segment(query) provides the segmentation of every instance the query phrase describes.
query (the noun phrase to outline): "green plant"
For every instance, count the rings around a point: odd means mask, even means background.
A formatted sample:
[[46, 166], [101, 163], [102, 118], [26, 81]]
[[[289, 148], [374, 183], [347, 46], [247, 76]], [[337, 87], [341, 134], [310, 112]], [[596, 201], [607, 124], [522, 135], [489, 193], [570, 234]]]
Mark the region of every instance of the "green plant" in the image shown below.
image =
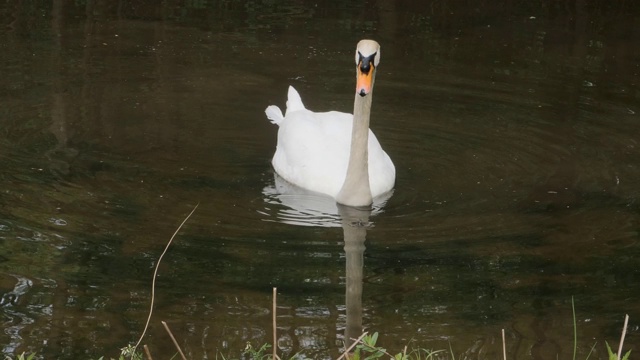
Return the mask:
[[429, 349], [420, 348], [416, 348], [407, 353], [407, 348], [405, 347], [404, 351], [395, 355], [393, 358], [395, 360], [429, 360], [434, 358], [436, 354], [445, 351], [441, 350], [433, 351]]
[[363, 358], [365, 360], [375, 359], [380, 357], [387, 353], [385, 348], [375, 346], [379, 335], [378, 332], [372, 334], [368, 334], [361, 338], [360, 343], [356, 347], [356, 349], [353, 355], [352, 359], [356, 360], [360, 360], [362, 355], [363, 356], [366, 354], [371, 354]]
[[[128, 345], [128, 346], [121, 349], [121, 353], [118, 358], [118, 360], [144, 360], [142, 353], [136, 352], [134, 347], [132, 345]], [[24, 352], [15, 358], [15, 360], [34, 360], [36, 355], [37, 354], [33, 353], [27, 356]], [[10, 356], [5, 356], [5, 360], [12, 360]], [[98, 360], [105, 360], [104, 356], [97, 359]]]
[[614, 353], [607, 342], [605, 340], [605, 344], [607, 349], [608, 355], [608, 359], [611, 360], [628, 360], [631, 352], [631, 350], [630, 349], [627, 353], [626, 352], [622, 358], [619, 358], [617, 354]]
[[351, 360], [371, 360], [380, 358], [386, 355], [393, 360], [431, 360], [438, 353], [443, 350], [433, 351], [428, 349], [418, 348], [407, 352], [407, 348], [406, 345], [402, 352], [392, 355], [387, 352], [385, 348], [376, 345], [379, 334], [376, 332], [370, 335], [368, 334], [362, 337], [358, 340], [359, 344], [355, 347], [355, 351], [350, 355], [346, 356]]
[[[625, 321], [622, 333], [622, 336], [619, 350], [619, 354], [614, 353], [607, 342], [605, 341], [606, 346], [609, 360], [628, 360], [631, 352], [630, 350], [620, 358], [619, 356], [622, 352], [622, 345], [626, 332], [629, 317], [626, 314]], [[573, 347], [573, 359], [576, 360], [577, 346], [577, 325], [576, 314], [575, 309], [574, 298], [572, 295], [571, 301], [573, 317], [573, 332], [574, 336]], [[588, 360], [591, 355], [592, 354], [596, 344], [594, 344], [591, 349], [586, 359]]]
[[123, 360], [127, 359], [132, 360], [143, 360], [143, 354], [140, 352], [136, 351], [136, 347], [130, 344], [126, 345], [128, 346], [122, 348], [119, 360]]
[[[14, 360], [32, 360], [34, 359], [36, 354], [34, 353], [31, 354], [27, 356], [26, 357], [25, 353], [21, 353], [23, 354], [18, 355], [16, 359]], [[6, 360], [10, 360], [12, 359], [8, 356], [6, 356], [5, 358]]]
[[574, 301], [574, 297], [572, 295], [571, 300], [573, 319], [573, 333], [574, 337], [573, 346], [573, 360], [577, 359], [576, 358], [577, 350], [577, 325], [575, 307]]
[[253, 360], [267, 360], [271, 358], [271, 354], [267, 353], [267, 352], [272, 346], [266, 343], [257, 349], [252, 346], [248, 341], [245, 348], [243, 351], [243, 355], [247, 356]]
[[[136, 348], [132, 345], [130, 344], [120, 349], [122, 351], [121, 352], [117, 360], [144, 360], [143, 355], [141, 352], [136, 351]], [[98, 360], [108, 360], [103, 356], [97, 359]], [[111, 358], [111, 360], [116, 360], [112, 358]]]

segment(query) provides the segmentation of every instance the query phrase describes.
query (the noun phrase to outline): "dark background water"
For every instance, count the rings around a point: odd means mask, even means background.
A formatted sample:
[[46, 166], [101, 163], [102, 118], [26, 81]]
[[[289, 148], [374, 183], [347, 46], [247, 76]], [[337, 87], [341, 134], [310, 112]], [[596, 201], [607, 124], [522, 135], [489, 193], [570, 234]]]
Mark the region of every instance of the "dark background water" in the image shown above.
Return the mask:
[[[617, 347], [625, 313], [632, 317], [624, 348], [639, 351], [640, 211], [640, 118], [640, 6], [632, 1], [370, 1], [348, 4], [338, 1], [81, 1], [23, 2], [10, 0], [0, 5], [0, 308], [4, 329], [0, 337], [3, 355], [36, 351], [41, 358], [75, 359], [117, 355], [118, 349], [138, 339], [147, 317], [153, 266], [177, 226], [198, 202], [199, 208], [177, 237], [159, 269], [154, 316], [145, 342], [157, 357], [175, 353], [159, 321], [167, 321], [190, 358], [213, 358], [218, 354], [237, 356], [248, 341], [256, 345], [271, 341], [271, 290], [278, 287], [278, 345], [285, 354], [299, 352], [309, 358], [335, 358], [340, 353], [347, 324], [360, 321], [365, 330], [381, 332], [380, 343], [395, 353], [412, 339], [422, 347], [454, 350], [456, 358], [491, 359], [501, 357], [500, 329], [506, 329], [509, 358], [566, 358], [573, 353], [572, 296], [576, 302], [579, 358], [585, 358], [594, 343], [597, 358], [605, 358], [604, 340]], [[281, 193], [270, 165], [278, 130], [263, 116], [266, 105], [284, 106], [287, 85], [295, 85], [309, 109], [351, 111], [353, 100], [353, 51], [359, 38], [378, 39], [382, 48], [371, 127], [398, 167], [395, 194], [373, 212], [367, 228], [343, 227], [332, 201]]]

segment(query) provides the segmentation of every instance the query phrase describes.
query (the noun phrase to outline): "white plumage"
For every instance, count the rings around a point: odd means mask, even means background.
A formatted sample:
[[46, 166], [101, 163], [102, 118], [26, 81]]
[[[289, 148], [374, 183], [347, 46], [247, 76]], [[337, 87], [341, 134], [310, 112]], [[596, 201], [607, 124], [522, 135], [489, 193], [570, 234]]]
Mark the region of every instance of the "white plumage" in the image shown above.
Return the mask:
[[[272, 162], [275, 171], [286, 180], [305, 189], [329, 195], [335, 198], [341, 189], [345, 180], [351, 145], [351, 136], [353, 124], [353, 114], [334, 111], [319, 113], [306, 109], [298, 92], [290, 85], [288, 94], [286, 117], [276, 105], [269, 106], [265, 112], [272, 123], [279, 125], [277, 147]], [[395, 167], [390, 158], [382, 148], [373, 132], [369, 130], [368, 146], [369, 176], [372, 197], [384, 194], [393, 188], [395, 180]]]
[[[357, 81], [354, 110], [356, 120], [354, 125], [354, 115], [335, 111], [327, 112], [313, 112], [305, 108], [299, 94], [293, 87], [289, 86], [286, 112], [284, 116], [280, 108], [274, 105], [268, 106], [265, 112], [270, 121], [279, 126], [276, 151], [272, 161], [275, 171], [287, 181], [302, 188], [334, 197], [338, 202], [352, 206], [371, 206], [372, 198], [382, 195], [393, 189], [395, 178], [395, 168], [393, 163], [369, 128], [369, 119], [375, 70], [379, 61], [379, 45], [373, 40], [362, 40], [356, 51]], [[347, 181], [348, 167], [350, 176]], [[365, 150], [364, 143], [369, 144]]]

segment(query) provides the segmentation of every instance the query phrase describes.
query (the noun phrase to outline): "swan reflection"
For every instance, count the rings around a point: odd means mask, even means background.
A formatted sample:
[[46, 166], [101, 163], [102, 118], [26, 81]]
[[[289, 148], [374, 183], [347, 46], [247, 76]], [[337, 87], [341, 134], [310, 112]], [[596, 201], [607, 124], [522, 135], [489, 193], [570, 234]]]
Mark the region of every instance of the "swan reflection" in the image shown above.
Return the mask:
[[[263, 189], [263, 194], [265, 203], [274, 205], [278, 205], [275, 213], [264, 214], [268, 216], [264, 221], [271, 221], [300, 226], [325, 227], [343, 227], [342, 217], [338, 208], [336, 201], [331, 197], [306, 190], [296, 186], [288, 182], [274, 172], [274, 183], [267, 186]], [[386, 203], [392, 195], [394, 191], [392, 191], [375, 198], [370, 212], [372, 216], [382, 212]]]
[[363, 332], [362, 315], [363, 269], [366, 234], [368, 228], [372, 225], [369, 220], [371, 216], [382, 212], [383, 206], [393, 193], [374, 199], [373, 209], [360, 209], [337, 204], [335, 200], [325, 195], [317, 194], [298, 187], [289, 183], [274, 173], [275, 180], [272, 185], [266, 186], [263, 190], [265, 204], [277, 205], [277, 209], [270, 209], [270, 215], [275, 218], [268, 218], [264, 220], [300, 226], [341, 227], [344, 235], [344, 248], [346, 260], [346, 289], [345, 293], [346, 315], [346, 322], [344, 332], [345, 347], [349, 347], [353, 340], [359, 337]]
[[346, 323], [344, 339], [345, 339], [345, 347], [349, 347], [354, 339], [358, 338], [363, 333], [362, 318], [362, 301], [364, 253], [365, 247], [366, 231], [370, 224], [369, 219], [372, 211], [348, 207], [339, 205], [338, 208], [342, 221], [342, 225], [344, 236], [344, 247], [346, 258]]

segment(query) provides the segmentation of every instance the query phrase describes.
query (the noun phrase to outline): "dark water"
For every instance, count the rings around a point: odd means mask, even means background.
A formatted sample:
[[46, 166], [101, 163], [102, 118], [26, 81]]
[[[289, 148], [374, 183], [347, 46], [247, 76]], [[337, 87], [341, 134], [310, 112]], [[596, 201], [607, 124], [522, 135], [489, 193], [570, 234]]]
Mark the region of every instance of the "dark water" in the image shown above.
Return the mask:
[[[578, 358], [585, 358], [595, 343], [595, 358], [605, 358], [604, 340], [617, 347], [625, 313], [631, 317], [624, 349], [640, 350], [640, 241], [640, 46], [640, 8], [634, 2], [576, 1], [433, 2], [375, 1], [346, 5], [341, 2], [269, 1], [152, 2], [101, 0], [31, 4], [11, 0], [0, 5], [0, 206], [0, 308], [4, 330], [0, 336], [3, 355], [36, 351], [41, 358], [74, 359], [116, 355], [119, 348], [137, 340], [147, 318], [153, 266], [175, 229], [197, 203], [200, 207], [175, 239], [159, 270], [154, 316], [145, 342], [157, 358], [168, 358], [175, 352], [159, 321], [166, 320], [190, 359], [238, 356], [248, 341], [256, 345], [271, 341], [271, 290], [278, 287], [278, 346], [285, 355], [298, 352], [309, 358], [337, 358], [347, 332], [380, 331], [382, 345], [396, 353], [413, 338], [422, 347], [454, 350], [457, 359], [493, 359], [502, 357], [500, 330], [505, 328], [509, 358], [568, 358], [573, 352], [572, 296], [575, 300], [578, 331]], [[399, 171], [394, 194], [370, 214], [346, 214], [329, 200], [289, 192], [275, 179], [270, 164], [278, 130], [263, 116], [266, 105], [284, 106], [287, 85], [296, 85], [309, 109], [350, 111], [353, 103], [353, 54], [356, 41], [369, 36], [383, 45], [371, 126]]]

